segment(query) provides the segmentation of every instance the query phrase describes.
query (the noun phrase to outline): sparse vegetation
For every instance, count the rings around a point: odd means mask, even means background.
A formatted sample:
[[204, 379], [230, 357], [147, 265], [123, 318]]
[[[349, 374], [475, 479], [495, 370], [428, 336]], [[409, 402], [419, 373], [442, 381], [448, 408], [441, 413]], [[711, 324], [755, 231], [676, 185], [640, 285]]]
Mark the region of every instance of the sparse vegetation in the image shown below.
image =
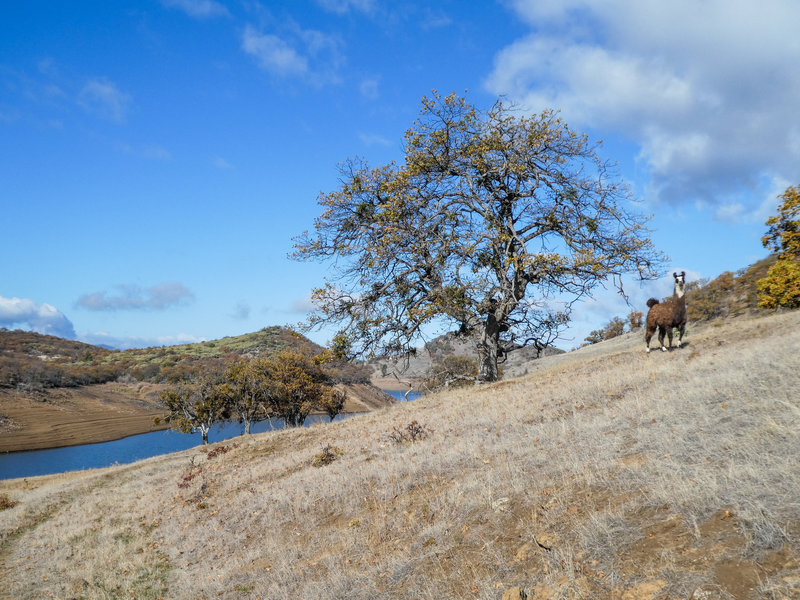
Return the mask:
[[320, 453], [316, 454], [311, 464], [315, 467], [322, 467], [330, 464], [344, 454], [342, 449], [329, 444], [323, 447]]
[[[21, 600], [43, 597], [236, 597], [395, 600], [401, 598], [467, 598], [499, 600], [504, 590], [517, 586], [536, 599], [683, 598], [792, 599], [800, 595], [800, 441], [798, 434], [800, 373], [800, 312], [785, 311], [758, 318], [745, 317], [694, 326], [687, 351], [645, 357], [638, 335], [534, 361], [527, 376], [490, 385], [450, 390], [334, 424], [254, 435], [209, 461], [207, 449], [196, 449], [113, 468], [40, 478], [0, 481], [0, 492], [21, 503], [0, 513], [3, 595]], [[420, 443], [387, 443], [386, 431], [403, 431], [414, 420], [435, 432]], [[322, 469], [311, 463], [325, 445], [343, 452]], [[202, 471], [180, 489], [175, 484], [200, 467]]]
[[6, 494], [0, 494], [0, 511], [12, 508], [18, 504], [18, 502], [13, 500]]
[[323, 394], [319, 401], [318, 405], [328, 416], [331, 422], [340, 414], [344, 407], [346, 399], [346, 394], [343, 390], [332, 387], [327, 387], [323, 392]]
[[413, 443], [427, 438], [433, 431], [422, 425], [417, 420], [413, 420], [403, 427], [394, 427], [392, 431], [388, 434], [387, 438], [391, 441], [398, 444]]
[[212, 459], [216, 457], [226, 453], [233, 449], [237, 448], [238, 444], [235, 443], [231, 445], [223, 445], [217, 446], [211, 450], [207, 454], [207, 458]]

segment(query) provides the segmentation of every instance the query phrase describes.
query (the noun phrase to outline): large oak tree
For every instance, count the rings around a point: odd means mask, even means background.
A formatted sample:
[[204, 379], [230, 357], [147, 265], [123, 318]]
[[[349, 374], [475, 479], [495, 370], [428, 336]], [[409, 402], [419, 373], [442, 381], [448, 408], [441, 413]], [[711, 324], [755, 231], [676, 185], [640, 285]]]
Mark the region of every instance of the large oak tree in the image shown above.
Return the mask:
[[402, 354], [413, 350], [429, 328], [447, 323], [476, 339], [480, 381], [498, 379], [498, 359], [517, 347], [534, 344], [540, 349], [553, 342], [568, 321], [572, 303], [590, 294], [596, 286], [611, 281], [621, 289], [621, 275], [632, 272], [644, 280], [658, 276], [663, 259], [650, 242], [645, 218], [627, 211], [630, 193], [586, 137], [571, 130], [551, 111], [526, 116], [502, 101], [482, 112], [457, 95], [443, 96], [423, 97], [419, 117], [405, 134], [403, 162], [373, 168], [357, 157], [340, 164], [340, 186], [318, 197], [323, 213], [316, 219], [314, 231], [296, 239], [295, 258], [333, 261], [335, 275], [312, 295], [318, 310], [310, 319], [309, 326], [338, 325], [335, 346], [353, 355]]

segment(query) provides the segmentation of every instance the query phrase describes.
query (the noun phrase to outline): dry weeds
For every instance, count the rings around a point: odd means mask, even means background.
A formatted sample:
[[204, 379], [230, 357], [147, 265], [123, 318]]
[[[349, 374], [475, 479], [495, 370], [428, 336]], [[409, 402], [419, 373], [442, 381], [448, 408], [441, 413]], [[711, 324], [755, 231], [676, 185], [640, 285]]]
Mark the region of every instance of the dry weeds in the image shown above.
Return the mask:
[[[482, 388], [444, 393], [336, 423], [257, 435], [211, 457], [201, 448], [105, 470], [0, 482], [0, 492], [19, 504], [0, 512], [2, 598], [313, 598], [317, 599], [466, 598], [499, 599], [506, 588], [520, 585], [534, 598], [800, 598], [800, 400], [800, 311], [688, 331], [686, 347], [670, 353], [644, 354], [642, 335], [625, 336], [571, 354], [544, 358], [528, 376]], [[412, 443], [395, 443], [390, 436], [415, 421], [430, 434]], [[313, 467], [315, 456], [325, 447], [336, 448], [336, 459]]]

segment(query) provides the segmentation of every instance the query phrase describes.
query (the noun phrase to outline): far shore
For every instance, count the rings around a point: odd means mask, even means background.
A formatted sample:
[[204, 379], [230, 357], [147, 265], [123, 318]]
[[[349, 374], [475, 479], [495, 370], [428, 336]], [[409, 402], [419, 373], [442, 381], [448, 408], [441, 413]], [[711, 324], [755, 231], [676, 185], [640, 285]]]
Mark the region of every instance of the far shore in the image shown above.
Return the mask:
[[55, 388], [33, 396], [14, 390], [0, 390], [0, 415], [4, 416], [0, 424], [0, 452], [26, 451], [112, 441], [139, 434], [169, 428], [163, 423], [155, 425], [155, 418], [163, 416], [164, 412], [157, 402], [158, 385], [144, 383], [128, 384], [108, 383], [75, 388]]
[[[164, 411], [157, 399], [160, 385], [139, 382], [132, 384], [110, 383], [73, 388], [55, 388], [33, 396], [14, 390], [0, 390], [0, 452], [15, 452], [73, 446], [113, 441], [136, 435], [170, 428], [162, 421], [156, 426], [156, 417], [164, 417]], [[381, 392], [381, 388], [365, 385], [347, 385], [348, 398], [343, 413], [361, 413], [391, 404], [395, 399]]]

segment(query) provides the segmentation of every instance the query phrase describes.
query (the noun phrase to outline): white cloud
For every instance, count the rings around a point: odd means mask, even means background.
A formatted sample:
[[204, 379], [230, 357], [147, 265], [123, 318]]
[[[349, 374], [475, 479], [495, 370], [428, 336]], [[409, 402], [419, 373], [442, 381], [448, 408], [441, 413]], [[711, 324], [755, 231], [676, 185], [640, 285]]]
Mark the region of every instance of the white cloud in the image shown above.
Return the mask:
[[310, 293], [303, 298], [295, 298], [291, 303], [290, 312], [305, 313], [309, 313], [318, 310], [313, 301]]
[[134, 146], [126, 143], [118, 143], [114, 145], [119, 152], [133, 156], [150, 160], [164, 161], [168, 161], [172, 159], [171, 153], [165, 148], [157, 144], [146, 144]]
[[370, 78], [362, 81], [359, 85], [359, 90], [362, 96], [373, 101], [379, 97], [379, 79], [375, 78]]
[[185, 304], [194, 299], [194, 294], [179, 282], [166, 282], [144, 289], [137, 285], [116, 285], [117, 295], [110, 295], [104, 291], [87, 294], [80, 297], [76, 303], [77, 306], [93, 311], [140, 310], [163, 310], [170, 307]]
[[[599, 132], [615, 132], [640, 146], [639, 160], [646, 166], [651, 180], [646, 191], [649, 198], [674, 202], [692, 200], [732, 206], [745, 189], [757, 204], [778, 179], [797, 181], [800, 177], [800, 128], [796, 108], [800, 94], [800, 43], [794, 27], [800, 20], [800, 5], [792, 0], [765, 0], [756, 4], [745, 0], [709, 0], [700, 4], [692, 0], [627, 2], [622, 0], [517, 0], [512, 4], [518, 15], [531, 26], [531, 34], [510, 44], [495, 57], [495, 66], [485, 85], [493, 93], [506, 95], [531, 110], [560, 109], [566, 122], [575, 128], [591, 128]], [[744, 206], [727, 213], [747, 214], [754, 207]]]
[[283, 77], [293, 77], [318, 86], [329, 83], [336, 83], [340, 81], [339, 71], [344, 63], [343, 44], [339, 38], [316, 30], [302, 28], [291, 22], [281, 36], [270, 33], [264, 33], [250, 25], [246, 26], [242, 35], [242, 50], [253, 57], [261, 68], [275, 75]]
[[216, 156], [213, 160], [214, 166], [220, 169], [230, 169], [234, 168], [232, 164], [228, 161], [222, 157]]
[[358, 136], [359, 138], [365, 145], [370, 146], [378, 145], [381, 146], [391, 146], [392, 142], [384, 137], [377, 134], [365, 133], [359, 133]]
[[238, 320], [244, 320], [248, 319], [251, 313], [251, 308], [248, 304], [244, 302], [240, 302], [235, 307], [231, 317]]
[[190, 334], [180, 333], [175, 335], [165, 336], [146, 337], [140, 336], [119, 336], [113, 335], [107, 332], [81, 332], [77, 337], [83, 342], [95, 345], [108, 347], [121, 350], [125, 350], [135, 348], [141, 348], [178, 345], [197, 343], [207, 341], [205, 337], [197, 337]]
[[225, 6], [212, 0], [162, 0], [163, 5], [169, 8], [176, 8], [182, 11], [188, 15], [195, 18], [209, 18], [228, 15], [229, 11]]
[[75, 339], [75, 332], [72, 324], [68, 318], [52, 305], [45, 303], [39, 304], [30, 299], [20, 298], [8, 298], [0, 297], [0, 327], [12, 329], [21, 327], [35, 331], [39, 333], [70, 339]]
[[368, 14], [373, 13], [375, 8], [375, 0], [316, 0], [318, 5], [322, 7], [326, 11], [342, 15], [352, 11], [357, 12], [362, 12]]
[[78, 103], [88, 112], [109, 120], [122, 122], [126, 119], [132, 100], [130, 95], [122, 91], [113, 83], [105, 79], [90, 79], [83, 87], [78, 96]]
[[264, 34], [259, 32], [251, 26], [247, 26], [242, 36], [242, 49], [247, 53], [255, 57], [259, 65], [264, 69], [279, 75], [304, 75], [308, 70], [308, 61], [286, 42], [277, 36], [269, 34]]
[[441, 28], [450, 26], [453, 23], [451, 17], [442, 11], [438, 11], [432, 10], [429, 6], [425, 10], [424, 17], [421, 24], [422, 29], [429, 30]]

